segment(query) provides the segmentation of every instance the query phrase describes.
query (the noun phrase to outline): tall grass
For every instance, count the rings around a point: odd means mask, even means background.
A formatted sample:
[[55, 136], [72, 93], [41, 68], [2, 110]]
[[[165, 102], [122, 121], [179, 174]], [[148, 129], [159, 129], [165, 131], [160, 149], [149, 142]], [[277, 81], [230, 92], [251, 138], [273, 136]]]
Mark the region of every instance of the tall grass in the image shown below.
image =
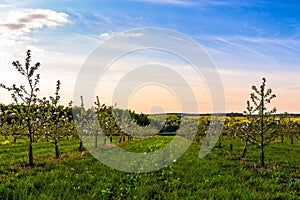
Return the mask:
[[[233, 152], [229, 152], [229, 139], [224, 138], [222, 142], [223, 148], [216, 148], [205, 158], [199, 160], [198, 155], [201, 146], [195, 143], [174, 163], [158, 171], [141, 174], [132, 174], [118, 171], [110, 168], [99, 162], [87, 153], [77, 152], [79, 140], [61, 141], [60, 146], [62, 154], [60, 159], [55, 159], [53, 144], [42, 142], [34, 144], [34, 156], [36, 165], [33, 169], [26, 168], [27, 157], [26, 144], [22, 142], [15, 144], [8, 144], [0, 145], [0, 199], [299, 199], [300, 193], [300, 140], [293, 145], [286, 143], [282, 144], [275, 142], [266, 148], [266, 166], [264, 170], [254, 167], [259, 165], [259, 149], [251, 148], [244, 160], [239, 160], [243, 146], [242, 142], [235, 140]], [[173, 137], [161, 136], [157, 136], [146, 139], [133, 141], [120, 146], [128, 151], [141, 152], [149, 152], [161, 148], [170, 141]]]

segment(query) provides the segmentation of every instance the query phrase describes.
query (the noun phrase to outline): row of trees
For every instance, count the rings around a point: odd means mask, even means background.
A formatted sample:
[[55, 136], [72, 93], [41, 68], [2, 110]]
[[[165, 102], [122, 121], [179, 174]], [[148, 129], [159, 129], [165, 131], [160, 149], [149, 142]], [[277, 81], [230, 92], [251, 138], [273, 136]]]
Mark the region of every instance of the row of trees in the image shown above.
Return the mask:
[[[266, 89], [266, 79], [263, 77], [261, 87], [252, 86], [253, 91], [250, 95], [251, 100], [247, 102], [246, 109], [243, 116], [239, 117], [233, 114], [227, 117], [226, 116], [224, 127], [220, 138], [217, 145], [221, 148], [222, 137], [227, 136], [229, 137], [231, 141], [229, 147], [231, 152], [233, 149], [232, 139], [238, 138], [244, 142], [243, 152], [240, 158], [244, 159], [246, 155], [248, 146], [252, 145], [260, 149], [260, 166], [265, 167], [265, 146], [280, 137], [282, 144], [285, 138], [289, 138], [292, 145], [295, 138], [299, 139], [300, 129], [300, 124], [294, 121], [293, 120], [292, 116], [287, 113], [281, 114], [276, 114], [276, 108], [268, 109], [268, 105], [276, 96], [271, 89]], [[204, 138], [210, 125], [210, 119], [207, 117], [189, 118], [185, 119], [185, 123], [190, 123], [193, 128], [192, 124], [198, 123], [198, 130], [181, 130], [181, 134], [186, 135], [198, 142], [200, 142], [200, 138]], [[204, 141], [204, 145], [209, 145], [209, 141]], [[189, 131], [193, 134], [184, 134]]]
[[39, 98], [37, 94], [40, 90], [38, 86], [40, 80], [40, 76], [37, 72], [40, 66], [40, 62], [31, 66], [31, 52], [27, 50], [27, 54], [24, 67], [18, 60], [12, 63], [13, 67], [25, 78], [27, 84], [18, 86], [14, 84], [11, 86], [0, 84], [1, 87], [9, 91], [15, 103], [7, 106], [1, 105], [0, 117], [1, 121], [1, 132], [5, 137], [10, 136], [14, 136], [14, 142], [16, 142], [17, 138], [22, 138], [26, 137], [28, 142], [28, 158], [29, 166], [33, 166], [33, 143], [42, 138], [54, 144], [56, 157], [58, 158], [60, 154], [59, 152], [58, 143], [61, 138], [70, 136], [75, 137], [74, 127], [71, 113], [72, 105], [71, 101], [69, 106], [65, 107], [59, 104], [60, 98], [59, 92], [61, 83], [58, 79], [54, 96]]
[[[147, 115], [143, 114], [137, 114], [132, 111], [126, 111], [101, 104], [98, 97], [95, 103], [95, 107], [85, 110], [83, 103], [83, 98], [81, 97], [82, 104], [81, 107], [73, 107], [71, 101], [67, 107], [60, 105], [60, 94], [59, 94], [61, 83], [58, 79], [55, 92], [53, 96], [38, 98], [40, 76], [37, 72], [40, 66], [40, 62], [31, 66], [31, 50], [27, 51], [24, 67], [19, 61], [15, 61], [11, 64], [25, 79], [27, 84], [18, 86], [14, 84], [11, 87], [1, 83], [0, 86], [10, 92], [15, 104], [7, 105], [0, 105], [0, 132], [3, 137], [14, 136], [14, 143], [19, 138], [27, 138], [28, 144], [28, 162], [29, 166], [34, 166], [33, 153], [33, 143], [43, 138], [54, 145], [56, 158], [60, 157], [59, 146], [59, 141], [64, 138], [80, 138], [79, 150], [83, 151], [83, 140], [84, 134], [78, 134], [78, 131], [82, 133], [86, 130], [79, 131], [91, 122], [95, 121], [92, 117], [96, 115], [96, 121], [100, 126], [102, 128], [94, 133], [96, 140], [95, 146], [97, 147], [97, 136], [102, 132], [109, 137], [111, 143], [113, 135], [121, 135], [124, 142], [125, 140], [124, 130], [116, 122], [115, 117], [124, 113], [128, 112], [132, 120], [139, 126], [145, 126], [149, 125], [150, 121]], [[81, 120], [82, 124], [78, 127], [75, 122]], [[125, 122], [121, 124], [127, 124]]]
[[[165, 132], [176, 132], [180, 128], [180, 124], [184, 124], [186, 130], [180, 129], [177, 134], [191, 140], [193, 137], [196, 142], [200, 142], [201, 138], [205, 138], [204, 144], [209, 146], [209, 136], [206, 136], [207, 131], [211, 124], [210, 116], [194, 117], [183, 117], [177, 114], [170, 114], [162, 116], [158, 115], [150, 116], [143, 114], [137, 114], [133, 111], [118, 109], [112, 106], [108, 106], [101, 104], [99, 98], [97, 97], [93, 108], [87, 109], [84, 108], [84, 100], [81, 96], [81, 107], [73, 107], [71, 101], [67, 107], [60, 105], [60, 97], [59, 93], [61, 84], [58, 79], [56, 89], [53, 96], [40, 98], [38, 96], [40, 76], [37, 72], [40, 66], [40, 62], [31, 66], [31, 52], [27, 50], [27, 54], [24, 67], [17, 61], [12, 63], [13, 67], [24, 77], [27, 82], [26, 86], [22, 85], [18, 86], [14, 85], [8, 86], [0, 83], [0, 87], [10, 91], [15, 104], [0, 106], [0, 131], [3, 137], [14, 136], [14, 143], [19, 138], [27, 138], [28, 144], [28, 158], [29, 166], [33, 166], [33, 153], [32, 144], [42, 138], [54, 145], [56, 158], [60, 157], [59, 146], [59, 141], [64, 138], [80, 138], [79, 150], [83, 151], [83, 141], [85, 137], [94, 137], [95, 141], [95, 148], [97, 148], [99, 139], [101, 134], [105, 136], [102, 144], [107, 144], [107, 137], [112, 144], [114, 135], [119, 135], [119, 142], [124, 142], [127, 135], [129, 141], [135, 136], [142, 137]], [[292, 117], [287, 114], [276, 115], [276, 108], [268, 109], [267, 105], [276, 97], [271, 90], [266, 88], [266, 79], [263, 77], [261, 87], [252, 86], [253, 91], [250, 95], [251, 101], [247, 101], [247, 105], [243, 117], [237, 117], [233, 115], [226, 117], [225, 124], [221, 138], [218, 142], [218, 147], [222, 146], [222, 137], [228, 135], [231, 139], [238, 138], [244, 141], [244, 150], [241, 159], [245, 158], [248, 145], [254, 145], [261, 149], [261, 168], [265, 165], [265, 147], [276, 138], [280, 137], [282, 143], [287, 136], [293, 144], [295, 138], [299, 139], [300, 125], [292, 120]], [[232, 141], [230, 144], [230, 151], [234, 150]]]

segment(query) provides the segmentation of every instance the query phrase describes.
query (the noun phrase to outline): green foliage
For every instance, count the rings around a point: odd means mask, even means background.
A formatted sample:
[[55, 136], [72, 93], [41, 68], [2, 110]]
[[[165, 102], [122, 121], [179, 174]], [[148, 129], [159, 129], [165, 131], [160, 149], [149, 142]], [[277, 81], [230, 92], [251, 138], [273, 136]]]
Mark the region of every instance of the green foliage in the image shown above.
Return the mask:
[[292, 118], [290, 114], [286, 113], [284, 113], [284, 114], [280, 116], [279, 123], [280, 127], [279, 128], [279, 133], [281, 140], [282, 144], [283, 143], [285, 138], [289, 138], [290, 139], [290, 143], [292, 144], [294, 143], [294, 139], [299, 139], [300, 128], [299, 123]]
[[[0, 195], [2, 199], [298, 199], [300, 182], [299, 154], [300, 144], [297, 139], [294, 144], [275, 142], [266, 147], [269, 159], [264, 170], [259, 169], [254, 170], [253, 165], [259, 162], [259, 151], [255, 150], [249, 152], [249, 158], [238, 162], [235, 158], [241, 153], [243, 145], [239, 140], [233, 140], [236, 149], [230, 155], [226, 149], [215, 148], [206, 158], [198, 159], [199, 144], [194, 143], [184, 155], [167, 167], [157, 171], [143, 174], [133, 174], [117, 171], [102, 164], [89, 155], [83, 154], [77, 151], [78, 140], [68, 141], [63, 139], [60, 146], [62, 153], [60, 160], [53, 159], [54, 150], [51, 144], [41, 141], [34, 145], [36, 155], [36, 167], [31, 169], [25, 168], [26, 163], [24, 159], [26, 147], [24, 143], [0, 145], [0, 170], [1, 174], [0, 185]], [[150, 152], [163, 147], [171, 141], [172, 137], [155, 137], [134, 141], [120, 146], [127, 150], [137, 152]], [[224, 137], [222, 143], [227, 147], [230, 142], [229, 138]]]
[[12, 136], [14, 137], [14, 143], [18, 142], [17, 141], [17, 138], [21, 138], [26, 135], [26, 130], [24, 124], [25, 119], [23, 118], [24, 114], [24, 106], [12, 105], [6, 105], [8, 106], [1, 105], [0, 108], [0, 130], [1, 134], [5, 137]]

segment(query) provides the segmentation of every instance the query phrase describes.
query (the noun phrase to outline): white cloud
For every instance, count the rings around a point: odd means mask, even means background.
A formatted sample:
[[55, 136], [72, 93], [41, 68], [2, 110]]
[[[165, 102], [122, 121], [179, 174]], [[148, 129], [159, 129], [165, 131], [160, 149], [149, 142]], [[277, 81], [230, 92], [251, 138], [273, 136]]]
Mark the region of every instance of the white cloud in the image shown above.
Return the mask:
[[25, 43], [33, 40], [26, 36], [32, 31], [46, 27], [52, 28], [55, 27], [60, 26], [69, 22], [67, 13], [57, 12], [52, 10], [44, 9], [22, 9], [20, 10], [16, 10], [6, 13], [4, 12], [0, 14], [0, 40], [2, 47], [9, 46], [14, 46], [18, 43]]
[[[69, 22], [68, 19], [68, 15], [64, 13], [54, 12], [56, 11], [45, 9], [16, 9], [12, 10], [6, 10], [0, 13], [0, 63], [4, 63], [1, 65], [2, 69], [6, 66], [9, 66], [11, 61], [17, 59], [24, 57], [24, 52], [29, 49], [33, 50], [34, 52], [45, 51], [40, 47], [36, 48], [36, 44], [39, 42], [37, 38], [32, 37], [31, 33], [35, 32], [39, 29], [46, 27], [51, 28], [59, 26]], [[5, 75], [0, 78], [4, 78]]]
[[106, 32], [107, 33], [104, 33], [100, 34], [100, 37], [104, 39], [108, 39], [108, 38], [112, 37], [111, 34]]
[[66, 23], [68, 23], [68, 15], [65, 13], [60, 12], [60, 13], [52, 10], [44, 9], [22, 9], [24, 10], [20, 10], [12, 12], [5, 16], [0, 19], [0, 31], [3, 32], [18, 31], [29, 32], [31, 28], [32, 29], [37, 29], [45, 27], [54, 27], [62, 25]]
[[7, 8], [12, 7], [12, 5], [6, 4], [2, 4], [1, 6], [0, 4], [0, 8]]
[[[70, 44], [65, 44], [58, 47], [53, 44], [54, 38], [50, 33], [47, 41], [42, 44], [40, 38], [32, 36], [35, 34], [41, 29], [45, 28], [50, 29], [69, 23], [68, 15], [66, 13], [53, 11], [48, 9], [15, 9], [1, 9], [0, 16], [0, 64], [2, 72], [3, 72], [0, 77], [0, 82], [9, 85], [12, 83], [19, 84], [23, 84], [22, 80], [11, 66], [11, 62], [18, 59], [23, 65], [25, 52], [29, 49], [32, 50], [33, 59], [32, 63], [38, 62], [42, 62], [41, 72], [42, 76], [41, 85], [42, 90], [41, 91], [42, 95], [50, 95], [54, 89], [56, 78], [62, 79], [63, 84], [68, 86], [68, 89], [72, 90], [72, 81], [68, 80], [69, 76], [73, 76], [76, 77], [76, 70], [84, 60], [79, 54], [66, 54], [52, 52], [47, 45], [51, 43], [57, 51], [61, 51], [62, 47]], [[5, 91], [1, 90], [2, 102], [6, 103], [10, 103], [11, 101], [10, 95]], [[69, 93], [66, 100], [71, 100], [71, 96]], [[62, 90], [64, 97], [66, 92]], [[55, 41], [60, 41], [56, 39]]]
[[119, 33], [113, 32], [107, 32], [100, 34], [100, 38], [103, 39], [108, 39], [115, 36], [124, 37], [138, 37], [143, 36], [143, 33], [131, 33], [123, 32]]

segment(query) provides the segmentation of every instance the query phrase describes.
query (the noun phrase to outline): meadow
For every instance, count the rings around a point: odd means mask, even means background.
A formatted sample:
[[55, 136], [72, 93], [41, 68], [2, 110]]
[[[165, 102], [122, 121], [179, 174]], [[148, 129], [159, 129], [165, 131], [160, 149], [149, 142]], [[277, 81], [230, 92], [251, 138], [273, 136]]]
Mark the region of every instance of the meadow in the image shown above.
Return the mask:
[[[276, 108], [270, 109], [266, 107], [275, 96], [270, 89], [265, 88], [265, 77], [260, 87], [253, 86], [251, 96], [252, 104], [248, 100], [245, 112], [235, 117], [234, 113], [213, 119], [208, 116], [186, 116], [176, 113], [167, 113], [165, 120], [161, 115], [152, 116], [144, 114], [138, 114], [130, 110], [125, 110], [103, 104], [97, 95], [94, 107], [87, 110], [84, 106], [84, 100], [82, 95], [80, 107], [72, 105], [72, 101], [67, 107], [60, 105], [60, 80], [57, 81], [55, 95], [48, 98], [38, 97], [40, 75], [36, 73], [41, 63], [31, 66], [31, 51], [28, 49], [24, 67], [17, 61], [12, 63], [14, 68], [28, 81], [27, 86], [7, 86], [0, 83], [0, 87], [11, 93], [14, 103], [8, 105], [0, 104], [0, 199], [7, 199], [123, 199], [262, 199], [300, 199], [300, 144], [299, 137], [300, 129], [299, 116], [293, 116], [287, 113], [275, 115]], [[175, 137], [183, 142], [193, 141], [188, 150], [178, 159], [171, 159], [172, 163], [165, 168], [147, 173], [126, 173], [106, 166], [93, 157], [84, 147], [84, 139], [88, 138], [95, 150], [99, 149], [98, 144], [113, 148], [113, 143], [127, 151], [143, 153], [152, 152], [165, 146]], [[209, 154], [203, 158], [198, 157], [201, 144], [211, 148], [213, 139], [218, 139], [217, 143]], [[219, 138], [220, 127], [224, 125], [221, 137]], [[120, 161], [116, 160], [117, 165], [123, 165]]]
[[[98, 161], [86, 151], [78, 152], [78, 146], [79, 140], [60, 140], [61, 157], [56, 159], [52, 144], [42, 141], [33, 144], [35, 168], [27, 167], [27, 143], [20, 138], [15, 145], [12, 138], [8, 138], [9, 143], [2, 139], [0, 141], [0, 199], [300, 199], [300, 141], [296, 140], [292, 146], [287, 139], [283, 144], [278, 140], [266, 147], [266, 167], [262, 169], [258, 167], [259, 163], [259, 149], [251, 147], [245, 159], [239, 159], [243, 149], [243, 143], [237, 139], [233, 140], [233, 151], [229, 151], [230, 138], [222, 137], [222, 147], [216, 147], [205, 158], [199, 159], [198, 155], [201, 144], [194, 142], [186, 152], [177, 160], [169, 166], [157, 171], [139, 174], [122, 172], [109, 168]], [[160, 148], [172, 140], [173, 136], [154, 136], [141, 140], [137, 139], [119, 145], [125, 150], [137, 152], [150, 152]]]

